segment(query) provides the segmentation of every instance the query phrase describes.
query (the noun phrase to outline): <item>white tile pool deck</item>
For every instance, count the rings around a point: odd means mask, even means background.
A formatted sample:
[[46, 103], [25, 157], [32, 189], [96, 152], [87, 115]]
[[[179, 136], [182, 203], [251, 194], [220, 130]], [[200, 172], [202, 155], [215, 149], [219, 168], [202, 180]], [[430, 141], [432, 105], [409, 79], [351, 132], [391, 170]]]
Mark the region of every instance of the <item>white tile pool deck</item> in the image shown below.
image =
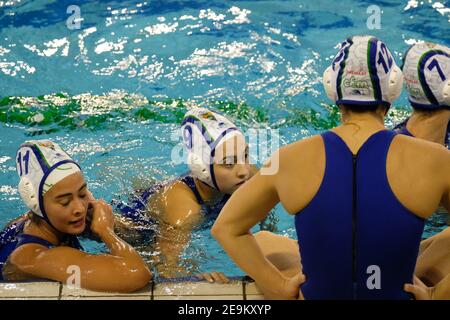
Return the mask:
[[50, 282], [46, 281], [38, 282], [14, 283], [0, 283], [0, 300], [26, 300], [30, 299], [55, 300], [263, 300], [264, 298], [254, 283], [244, 279], [232, 281], [227, 284], [220, 284], [204, 282], [179, 282], [149, 283], [149, 285], [137, 292], [126, 294], [98, 292], [76, 288], [71, 288], [58, 282]]

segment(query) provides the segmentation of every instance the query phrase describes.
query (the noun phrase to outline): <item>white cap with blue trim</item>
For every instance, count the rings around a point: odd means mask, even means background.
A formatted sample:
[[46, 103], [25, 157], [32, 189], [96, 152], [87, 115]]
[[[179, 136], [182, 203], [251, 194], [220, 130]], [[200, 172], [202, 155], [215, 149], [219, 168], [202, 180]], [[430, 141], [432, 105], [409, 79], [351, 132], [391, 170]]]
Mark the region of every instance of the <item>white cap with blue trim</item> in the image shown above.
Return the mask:
[[409, 101], [414, 108], [431, 110], [441, 108], [450, 109], [450, 48], [445, 46], [428, 42], [424, 42], [415, 44], [409, 48], [404, 58], [403, 71]]
[[17, 152], [16, 163], [17, 172], [20, 178], [18, 188], [20, 196], [26, 205], [32, 212], [41, 217], [50, 223], [44, 209], [43, 200], [43, 195], [57, 183], [66, 177], [81, 170], [78, 164], [72, 160], [70, 156], [55, 143], [48, 140], [32, 140], [26, 142], [20, 146]]
[[187, 160], [192, 176], [212, 187], [219, 190], [215, 177], [213, 167], [215, 151], [223, 142], [236, 135], [244, 135], [228, 118], [205, 108], [194, 108], [186, 113], [183, 120], [181, 130], [185, 145], [188, 151], [188, 156]]
[[391, 53], [383, 42], [372, 36], [353, 36], [342, 43], [340, 49], [331, 66], [326, 69], [323, 76], [323, 82], [327, 96], [337, 104], [358, 105], [384, 105], [389, 106], [401, 93], [403, 78], [401, 70], [396, 64]]

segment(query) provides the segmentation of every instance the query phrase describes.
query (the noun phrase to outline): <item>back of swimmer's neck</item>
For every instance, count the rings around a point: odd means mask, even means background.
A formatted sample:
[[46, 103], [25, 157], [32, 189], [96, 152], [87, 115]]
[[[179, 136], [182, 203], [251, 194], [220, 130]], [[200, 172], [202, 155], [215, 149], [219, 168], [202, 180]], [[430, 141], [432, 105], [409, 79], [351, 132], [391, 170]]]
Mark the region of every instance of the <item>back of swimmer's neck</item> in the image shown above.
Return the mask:
[[357, 108], [352, 109], [347, 107], [341, 106], [341, 115], [342, 113], [341, 119], [343, 123], [350, 122], [356, 122], [354, 121], [365, 122], [383, 124], [384, 122], [385, 111], [381, 109], [377, 109], [364, 111], [360, 112], [354, 110]]
[[384, 127], [384, 118], [386, 114], [388, 109], [381, 105], [377, 106], [355, 105], [338, 105], [341, 112], [341, 118], [342, 124], [360, 123], [368, 127]]
[[360, 148], [370, 136], [380, 131], [385, 130], [384, 121], [384, 117], [386, 110], [383, 106], [373, 108], [375, 109], [370, 109], [366, 106], [363, 106], [362, 110], [358, 110], [356, 106], [352, 107], [340, 106], [341, 112], [341, 125], [332, 129], [331, 130], [343, 139], [353, 154], [356, 155]]
[[418, 110], [414, 110], [412, 114], [407, 123], [406, 127], [411, 134], [416, 137], [443, 145], [445, 140], [447, 129], [450, 119], [450, 110], [442, 109], [438, 110], [426, 111]]
[[353, 134], [371, 135], [371, 134], [381, 130], [385, 130], [384, 121], [384, 111], [377, 110], [362, 112], [355, 112], [345, 108], [341, 108], [341, 122], [342, 122], [341, 126], [338, 126], [335, 131], [343, 131], [350, 132]]

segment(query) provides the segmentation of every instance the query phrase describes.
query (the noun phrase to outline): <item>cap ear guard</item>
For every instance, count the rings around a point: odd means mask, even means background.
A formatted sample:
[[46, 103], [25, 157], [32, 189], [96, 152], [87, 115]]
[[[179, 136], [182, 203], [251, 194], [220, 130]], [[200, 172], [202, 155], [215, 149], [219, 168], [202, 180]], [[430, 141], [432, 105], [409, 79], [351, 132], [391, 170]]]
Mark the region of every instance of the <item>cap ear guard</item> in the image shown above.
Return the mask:
[[197, 177], [200, 180], [206, 183], [212, 187], [212, 183], [210, 174], [208, 166], [204, 164], [204, 163], [200, 157], [194, 153], [189, 151], [188, 155], [187, 160], [188, 165], [193, 176]]
[[403, 74], [401, 69], [396, 65], [394, 65], [391, 70], [389, 75], [388, 86], [388, 93], [387, 100], [391, 103], [399, 97], [402, 91], [403, 79]]
[[193, 134], [191, 125], [186, 125], [182, 131], [183, 133], [183, 137], [185, 145], [188, 151], [187, 159], [187, 163], [192, 174], [193, 175], [202, 181], [210, 185], [211, 178], [209, 173], [209, 169], [199, 156], [194, 152], [193, 147], [193, 139], [192, 134]]
[[192, 152], [189, 152], [187, 162], [188, 160], [189, 169], [201, 180], [208, 180], [209, 177], [208, 168], [203, 162], [200, 158], [199, 156]]
[[27, 207], [36, 214], [42, 217], [42, 214], [39, 208], [39, 201], [36, 195], [39, 193], [35, 190], [35, 189], [31, 181], [28, 177], [25, 176], [20, 179], [18, 186], [18, 190], [21, 197]]
[[445, 105], [448, 107], [450, 107], [450, 79], [444, 83], [442, 91], [443, 103]]
[[323, 85], [326, 93], [330, 100], [331, 100], [335, 103], [337, 99], [332, 83], [333, 71], [331, 66], [324, 71], [323, 78]]

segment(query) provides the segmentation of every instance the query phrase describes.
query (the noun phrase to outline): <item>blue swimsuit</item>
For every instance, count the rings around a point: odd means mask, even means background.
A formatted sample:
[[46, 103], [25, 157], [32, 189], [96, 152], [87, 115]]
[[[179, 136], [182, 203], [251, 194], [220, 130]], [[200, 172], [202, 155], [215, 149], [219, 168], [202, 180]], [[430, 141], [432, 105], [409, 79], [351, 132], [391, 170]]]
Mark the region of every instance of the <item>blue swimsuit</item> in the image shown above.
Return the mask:
[[394, 127], [393, 131], [399, 134], [407, 135], [408, 136], [414, 137], [411, 132], [407, 129], [407, 123], [409, 119], [408, 117], [406, 120]]
[[[162, 183], [143, 190], [136, 190], [134, 194], [130, 196], [127, 203], [119, 200], [113, 200], [112, 204], [115, 208], [115, 210], [123, 216], [132, 220], [139, 227], [135, 228], [145, 237], [144, 241], [152, 241], [155, 235], [155, 231], [157, 230], [157, 222], [146, 214], [146, 208], [149, 197], [169, 183]], [[202, 199], [195, 185], [194, 178], [188, 175], [183, 175], [177, 179], [186, 184], [193, 192], [199, 205], [203, 206], [202, 211], [208, 219], [206, 220], [211, 221], [215, 220], [223, 207], [230, 197], [230, 195], [225, 194], [218, 202], [212, 205], [206, 205]]]
[[[326, 166], [322, 183], [316, 195], [308, 205], [295, 215], [295, 223], [302, 260], [303, 270], [307, 278], [301, 289], [306, 299], [411, 299], [411, 295], [402, 290], [404, 283], [411, 283], [425, 221], [412, 213], [399, 202], [393, 193], [387, 179], [386, 168], [386, 160], [390, 144], [396, 133], [384, 130], [373, 134], [361, 147], [357, 155], [353, 155], [343, 140], [336, 134], [329, 131], [322, 134], [326, 157]], [[380, 280], [378, 285], [374, 279]]]
[[[4, 280], [2, 275], [3, 267], [6, 262], [13, 251], [23, 245], [31, 243], [39, 244], [48, 248], [54, 247], [54, 245], [46, 240], [35, 236], [23, 233], [24, 226], [27, 220], [23, 220], [16, 223], [14, 223], [6, 227], [0, 234], [0, 281]], [[75, 236], [68, 236], [66, 240], [66, 245], [76, 249], [83, 250], [83, 249], [77, 237]]]

